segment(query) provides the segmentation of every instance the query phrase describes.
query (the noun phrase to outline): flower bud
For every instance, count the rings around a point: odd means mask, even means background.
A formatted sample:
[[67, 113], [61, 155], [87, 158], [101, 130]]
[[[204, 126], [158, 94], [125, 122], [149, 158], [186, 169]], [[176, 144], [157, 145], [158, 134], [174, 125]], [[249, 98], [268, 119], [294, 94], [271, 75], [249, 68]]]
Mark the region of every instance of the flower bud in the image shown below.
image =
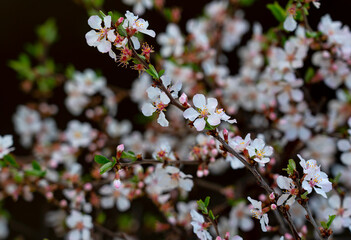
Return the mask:
[[117, 189], [119, 189], [121, 187], [121, 183], [120, 179], [115, 179], [113, 182], [114, 187]]
[[226, 142], [228, 142], [228, 130], [225, 128], [223, 131], [223, 136]]
[[275, 194], [272, 192], [269, 196], [270, 201], [271, 200], [274, 200], [275, 198]]
[[271, 204], [271, 209], [273, 210], [277, 209], [277, 205], [275, 204]]

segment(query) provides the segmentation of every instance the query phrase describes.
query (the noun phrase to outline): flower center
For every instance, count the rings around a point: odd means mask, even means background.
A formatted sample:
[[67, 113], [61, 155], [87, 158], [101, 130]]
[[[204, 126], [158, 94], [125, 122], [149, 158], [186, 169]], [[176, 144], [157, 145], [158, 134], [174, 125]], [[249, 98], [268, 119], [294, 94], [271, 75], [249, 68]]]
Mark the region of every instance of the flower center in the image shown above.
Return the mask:
[[208, 114], [208, 110], [207, 107], [205, 107], [202, 109], [201, 110], [200, 114], [203, 118], [208, 116], [209, 112]]

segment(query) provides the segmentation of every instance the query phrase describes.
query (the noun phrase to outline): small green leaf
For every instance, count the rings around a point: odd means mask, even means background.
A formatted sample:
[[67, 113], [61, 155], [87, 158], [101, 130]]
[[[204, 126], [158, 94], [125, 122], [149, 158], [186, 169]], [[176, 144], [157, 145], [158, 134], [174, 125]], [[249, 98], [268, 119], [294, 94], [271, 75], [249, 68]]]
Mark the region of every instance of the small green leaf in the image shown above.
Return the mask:
[[274, 4], [267, 4], [267, 7], [271, 12], [276, 19], [280, 22], [284, 22], [284, 21], [286, 17], [286, 11], [280, 6], [278, 2], [274, 2]]
[[244, 7], [250, 6], [256, 1], [254, 0], [239, 0], [239, 4], [242, 6], [246, 6]]
[[30, 170], [25, 170], [25, 174], [29, 176], [44, 177], [46, 173], [46, 171], [36, 170], [37, 169], [32, 169]]
[[337, 215], [330, 215], [327, 223], [327, 228], [329, 229], [336, 216]]
[[96, 220], [99, 224], [103, 225], [105, 222], [106, 218], [106, 214], [104, 212], [100, 212], [97, 217]]
[[165, 72], [165, 70], [163, 69], [159, 71], [158, 76], [161, 77]]
[[202, 213], [207, 214], [208, 212], [207, 208], [206, 207], [204, 202], [203, 202], [201, 199], [197, 201], [198, 207], [198, 209], [202, 211]]
[[102, 18], [105, 18], [107, 16], [104, 14], [105, 13], [100, 10], [99, 12]]
[[9, 154], [8, 154], [4, 156], [4, 159], [7, 164], [12, 166], [16, 168], [20, 167], [19, 166], [13, 156]]
[[105, 164], [109, 162], [110, 162], [110, 160], [104, 156], [100, 155], [95, 155], [94, 160], [96, 163], [101, 164]]
[[158, 73], [157, 72], [155, 68], [152, 64], [149, 64], [149, 69], [148, 69], [145, 71], [151, 75], [149, 76], [151, 76], [155, 79], [159, 79]]
[[204, 203], [207, 208], [208, 206], [210, 201], [210, 197], [208, 195], [205, 199], [205, 202]]
[[305, 75], [305, 77], [304, 78], [306, 83], [309, 83], [315, 74], [315, 72], [313, 68], [311, 67], [309, 67], [306, 72]]
[[336, 177], [335, 177], [333, 181], [334, 183], [338, 183], [342, 174], [340, 173], [338, 173]]
[[301, 195], [302, 200], [303, 199], [306, 199], [308, 194], [308, 192], [305, 192], [305, 193]]
[[109, 162], [105, 164], [100, 168], [100, 174], [102, 174], [110, 170], [114, 167], [114, 163], [113, 162]]
[[34, 160], [33, 162], [32, 160], [32, 166], [34, 170], [36, 170], [41, 171], [41, 167], [39, 163], [38, 162]]
[[133, 161], [133, 162], [137, 160], [137, 159], [134, 153], [129, 151], [130, 152], [124, 152], [126, 151], [122, 152], [121, 158], [129, 159]]
[[289, 165], [292, 169], [296, 170], [296, 164], [294, 160], [293, 159], [289, 159]]
[[210, 219], [215, 220], [215, 218], [211, 209], [209, 212], [209, 215]]
[[328, 228], [327, 224], [323, 221], [321, 221], [321, 225], [324, 229], [328, 229]]

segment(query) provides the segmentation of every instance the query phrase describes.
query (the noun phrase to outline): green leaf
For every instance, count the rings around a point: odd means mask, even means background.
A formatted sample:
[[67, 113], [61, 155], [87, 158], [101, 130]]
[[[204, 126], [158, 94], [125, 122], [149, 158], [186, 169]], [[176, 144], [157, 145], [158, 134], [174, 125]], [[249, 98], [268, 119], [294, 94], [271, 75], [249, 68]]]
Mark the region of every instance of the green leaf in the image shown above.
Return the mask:
[[149, 64], [149, 69], [146, 70], [146, 72], [150, 74], [154, 79], [159, 79], [158, 73], [157, 72], [155, 68], [152, 64]]
[[132, 160], [133, 162], [137, 160], [137, 159], [134, 153], [130, 151], [128, 152], [124, 152], [126, 151], [122, 152], [121, 158], [128, 159]]
[[315, 74], [315, 70], [311, 67], [309, 67], [306, 72], [305, 75], [305, 77], [304, 78], [306, 83], [309, 83]]
[[308, 192], [305, 192], [305, 193], [301, 195], [302, 200], [303, 199], [306, 199], [308, 194]]
[[254, 0], [239, 0], [239, 4], [242, 6], [246, 6], [244, 7], [250, 6], [256, 1]]
[[334, 183], [338, 183], [342, 174], [340, 173], [338, 173], [336, 177], [335, 177], [333, 181]]
[[4, 159], [7, 164], [12, 166], [16, 168], [20, 167], [19, 166], [18, 164], [12, 155], [8, 154], [4, 156]]
[[57, 40], [58, 33], [57, 31], [57, 27], [54, 19], [48, 19], [46, 22], [37, 28], [37, 33], [40, 39], [47, 43], [51, 44]]
[[210, 219], [215, 220], [217, 217], [214, 216], [212, 210], [209, 210], [209, 215]]
[[202, 211], [203, 214], [208, 214], [208, 211], [206, 206], [204, 202], [200, 199], [200, 200], [197, 201], [198, 207], [198, 209]]
[[210, 201], [210, 197], [208, 195], [205, 199], [205, 202], [204, 203], [207, 208], [208, 206]]
[[32, 166], [34, 170], [36, 170], [41, 171], [41, 167], [39, 163], [35, 160], [33, 161], [32, 162]]
[[327, 224], [323, 221], [321, 221], [321, 225], [324, 229], [328, 229], [328, 228]]
[[25, 174], [29, 176], [44, 177], [46, 173], [46, 171], [42, 171], [34, 169], [30, 170], [25, 170]]
[[279, 22], [284, 22], [284, 21], [286, 17], [286, 11], [280, 6], [278, 2], [274, 2], [274, 4], [267, 4], [267, 8], [270, 10], [273, 15], [278, 21]]
[[164, 74], [165, 70], [163, 69], [159, 71], [158, 76], [160, 77]]
[[101, 164], [105, 164], [109, 162], [110, 162], [110, 160], [104, 156], [100, 155], [95, 155], [94, 160], [96, 163]]
[[100, 10], [99, 13], [101, 16], [101, 18], [105, 18], [107, 16], [104, 14], [105, 13]]
[[105, 222], [106, 218], [106, 214], [104, 212], [100, 212], [97, 217], [96, 220], [99, 224], [103, 225]]
[[102, 174], [110, 170], [114, 167], [114, 163], [113, 162], [109, 162], [105, 164], [100, 168], [100, 174]]
[[289, 165], [292, 169], [296, 170], [296, 164], [294, 160], [293, 159], [289, 159]]
[[337, 215], [330, 215], [327, 223], [327, 228], [329, 229], [336, 216]]

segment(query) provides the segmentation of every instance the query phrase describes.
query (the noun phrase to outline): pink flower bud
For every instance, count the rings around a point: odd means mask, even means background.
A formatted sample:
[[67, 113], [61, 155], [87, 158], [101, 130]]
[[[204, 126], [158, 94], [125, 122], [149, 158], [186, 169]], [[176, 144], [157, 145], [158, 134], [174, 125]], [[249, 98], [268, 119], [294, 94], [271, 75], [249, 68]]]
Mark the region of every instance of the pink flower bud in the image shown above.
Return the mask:
[[124, 150], [124, 144], [121, 144], [117, 146], [117, 152], [123, 152]]
[[201, 178], [202, 177], [204, 176], [204, 172], [202, 170], [198, 170], [197, 173], [197, 177]]
[[204, 169], [203, 174], [205, 175], [203, 176], [208, 176], [209, 174], [209, 170], [208, 169]]
[[141, 188], [144, 186], [144, 182], [140, 181], [139, 183], [138, 181], [138, 187]]
[[278, 207], [277, 206], [276, 204], [271, 204], [271, 209], [274, 210]]
[[118, 189], [121, 187], [121, 183], [120, 179], [115, 179], [113, 182], [115, 188]]
[[270, 201], [271, 200], [274, 200], [275, 198], [275, 194], [272, 192], [269, 196]]
[[218, 154], [218, 150], [216, 149], [212, 149], [211, 152], [212, 155], [215, 156]]
[[292, 240], [293, 238], [291, 234], [287, 233], [285, 233], [284, 236], [284, 238], [288, 240]]
[[265, 195], [264, 194], [260, 194], [258, 198], [259, 198], [259, 200], [263, 202], [267, 199]]
[[51, 192], [46, 192], [46, 194], [45, 194], [47, 199], [49, 199], [49, 200], [53, 198], [53, 193]]
[[91, 183], [86, 183], [84, 186], [84, 190], [89, 191], [91, 191], [93, 187]]
[[118, 25], [122, 23], [124, 20], [124, 18], [122, 17], [120, 17], [117, 22], [118, 24]]
[[226, 129], [223, 130], [223, 135], [225, 140], [228, 141], [228, 130]]
[[59, 204], [60, 204], [61, 207], [66, 207], [67, 205], [67, 201], [63, 199], [64, 200], [61, 200]]
[[182, 93], [182, 94], [179, 98], [180, 103], [184, 105], [187, 104], [187, 100], [188, 98], [186, 94], [184, 93]]

